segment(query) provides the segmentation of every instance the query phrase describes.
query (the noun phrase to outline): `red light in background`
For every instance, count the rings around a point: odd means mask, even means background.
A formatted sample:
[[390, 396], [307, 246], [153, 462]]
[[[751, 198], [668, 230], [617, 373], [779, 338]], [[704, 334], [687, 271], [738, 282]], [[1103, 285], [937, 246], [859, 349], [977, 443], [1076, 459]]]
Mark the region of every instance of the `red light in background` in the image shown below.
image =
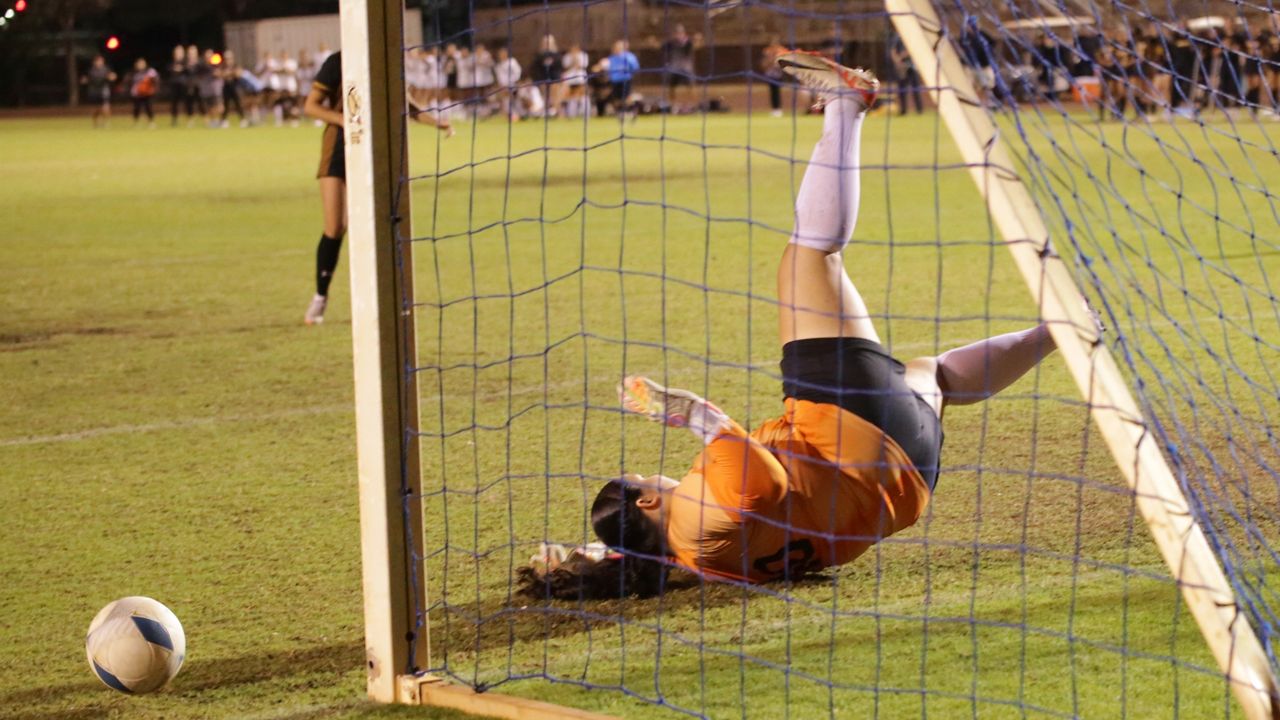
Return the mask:
[[27, 0], [17, 0], [14, 7], [17, 12], [23, 12], [27, 7]]
[[120, 40], [115, 36], [111, 36], [106, 42], [106, 49], [114, 51], [120, 47]]

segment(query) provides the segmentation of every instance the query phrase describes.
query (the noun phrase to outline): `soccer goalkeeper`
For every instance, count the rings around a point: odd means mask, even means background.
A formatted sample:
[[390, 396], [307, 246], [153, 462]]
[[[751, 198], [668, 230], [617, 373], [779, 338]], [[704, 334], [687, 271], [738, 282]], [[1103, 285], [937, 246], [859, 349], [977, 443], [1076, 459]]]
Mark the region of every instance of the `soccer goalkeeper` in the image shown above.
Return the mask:
[[619, 389], [624, 409], [670, 426], [688, 428], [706, 445], [684, 480], [632, 475], [610, 482], [597, 495], [590, 514], [594, 532], [612, 552], [586, 552], [542, 558], [521, 572], [525, 592], [559, 598], [659, 594], [673, 566], [706, 576], [754, 582], [784, 579], [852, 561], [876, 542], [914, 524], [928, 505], [938, 479], [944, 407], [981, 401], [1009, 386], [1056, 348], [1045, 324], [902, 364], [884, 351], [863, 299], [845, 270], [842, 252], [852, 235], [859, 206], [859, 143], [865, 112], [873, 102], [879, 83], [871, 74], [801, 51], [780, 55], [780, 67], [820, 94], [824, 109], [823, 129], [797, 194], [794, 231], [777, 270], [785, 414], [748, 433], [712, 403], [684, 390], [667, 389], [643, 377], [626, 377]]

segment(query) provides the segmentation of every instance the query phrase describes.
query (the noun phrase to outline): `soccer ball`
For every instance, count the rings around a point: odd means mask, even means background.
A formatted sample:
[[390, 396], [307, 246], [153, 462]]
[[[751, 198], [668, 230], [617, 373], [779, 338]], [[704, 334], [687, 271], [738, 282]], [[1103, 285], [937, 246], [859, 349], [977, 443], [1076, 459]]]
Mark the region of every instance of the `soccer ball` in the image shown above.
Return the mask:
[[134, 596], [116, 600], [100, 610], [91, 623], [86, 639], [86, 650], [89, 664], [95, 675], [107, 686], [127, 694], [149, 693], [162, 687], [178, 673], [185, 656], [185, 634], [178, 619], [166, 606], [148, 597]]

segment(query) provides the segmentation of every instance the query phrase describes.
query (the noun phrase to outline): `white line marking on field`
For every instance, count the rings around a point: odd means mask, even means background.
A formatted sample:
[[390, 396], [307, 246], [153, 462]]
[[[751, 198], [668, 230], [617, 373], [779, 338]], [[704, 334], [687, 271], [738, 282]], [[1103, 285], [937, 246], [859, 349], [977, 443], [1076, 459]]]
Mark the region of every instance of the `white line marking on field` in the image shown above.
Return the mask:
[[71, 442], [118, 434], [133, 434], [173, 430], [179, 430], [234, 423], [267, 421], [336, 413], [351, 412], [354, 405], [344, 404], [293, 409], [267, 413], [226, 415], [201, 418], [191, 418], [147, 424], [131, 424], [97, 428], [67, 433], [0, 440], [0, 447]]

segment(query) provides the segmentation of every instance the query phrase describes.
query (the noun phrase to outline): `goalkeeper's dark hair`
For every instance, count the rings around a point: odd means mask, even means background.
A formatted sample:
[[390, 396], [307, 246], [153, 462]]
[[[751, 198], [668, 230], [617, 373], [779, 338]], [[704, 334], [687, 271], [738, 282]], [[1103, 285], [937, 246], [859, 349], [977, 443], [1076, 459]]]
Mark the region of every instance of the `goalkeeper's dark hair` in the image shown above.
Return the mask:
[[668, 554], [665, 533], [635, 504], [642, 494], [641, 489], [622, 480], [613, 480], [597, 494], [591, 510], [592, 525], [597, 538], [621, 556], [610, 555], [598, 561], [576, 554], [554, 569], [543, 574], [530, 567], [521, 568], [519, 572], [522, 592], [528, 596], [561, 599], [607, 599], [623, 597], [650, 597], [662, 593], [672, 566], [666, 561]]

